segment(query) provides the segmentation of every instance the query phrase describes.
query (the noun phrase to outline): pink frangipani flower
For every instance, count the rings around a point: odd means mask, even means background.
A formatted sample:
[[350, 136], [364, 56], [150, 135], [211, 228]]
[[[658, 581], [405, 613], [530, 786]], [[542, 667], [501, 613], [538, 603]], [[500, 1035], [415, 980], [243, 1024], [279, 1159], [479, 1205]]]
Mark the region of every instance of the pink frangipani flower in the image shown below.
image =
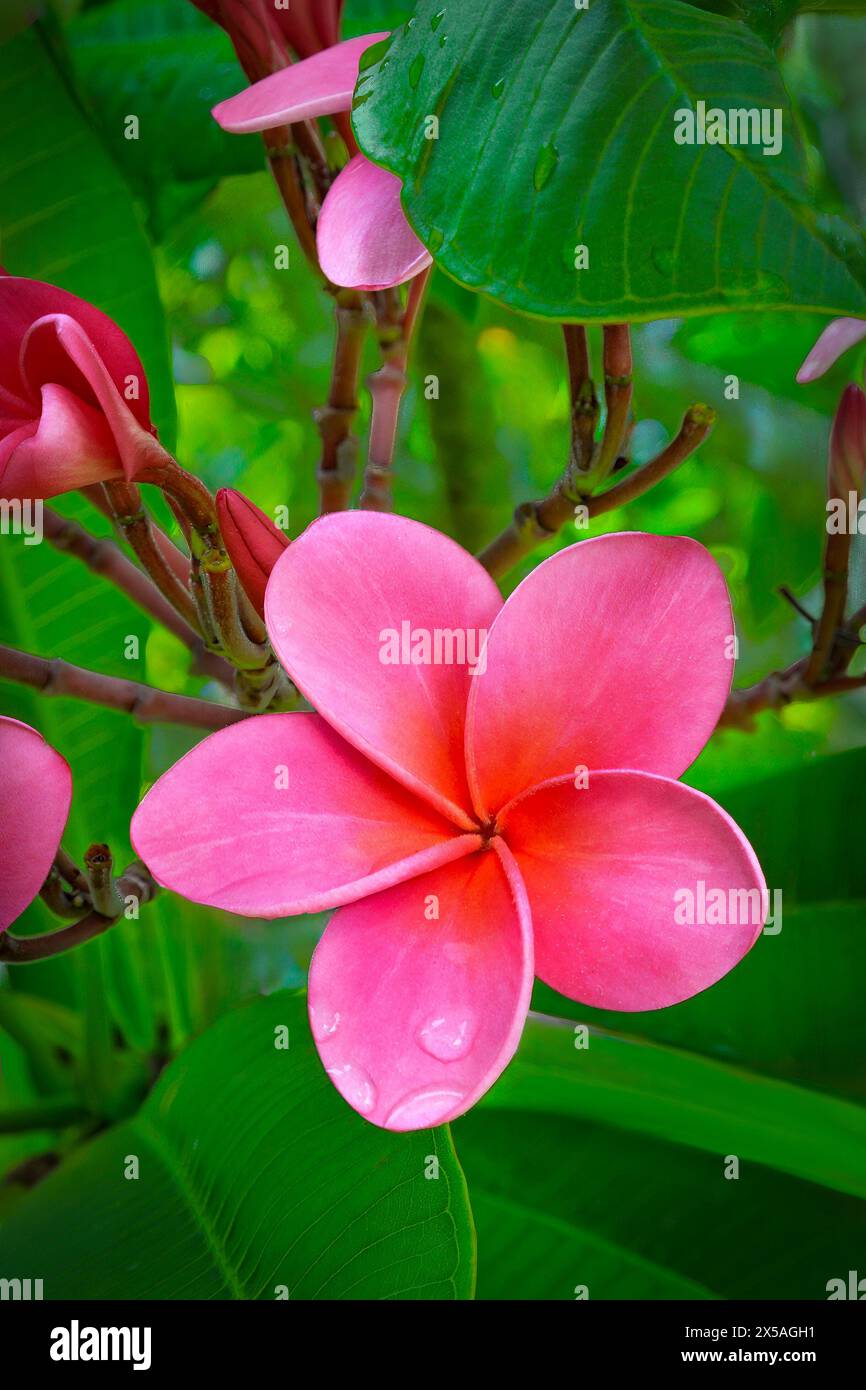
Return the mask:
[[832, 367], [842, 354], [866, 336], [866, 320], [851, 318], [840, 318], [834, 320], [825, 328], [808, 354], [798, 372], [795, 380], [800, 384], [808, 384], [819, 378]]
[[707, 552], [692, 540], [627, 533], [588, 540], [551, 556], [528, 576], [504, 605], [492, 579], [458, 544], [417, 522], [386, 514], [347, 512], [320, 518], [282, 554], [265, 593], [268, 631], [282, 664], [318, 712], [253, 717], [205, 739], [157, 782], [136, 812], [131, 831], [137, 852], [161, 883], [196, 901], [259, 918], [337, 909], [316, 948], [309, 979], [309, 1017], [323, 1064], [340, 1093], [368, 1120], [392, 1130], [442, 1124], [464, 1112], [492, 1085], [517, 1049], [535, 974], [560, 991], [588, 1005], [625, 1010], [656, 1009], [690, 997], [730, 971], [758, 938], [760, 921], [685, 925], [674, 896], [681, 890], [742, 889], [765, 902], [762, 872], [744, 835], [714, 801], [676, 781], [712, 732], [730, 688], [732, 614], [723, 576]]
[[36, 896], [45, 881], [60, 843], [71, 803], [71, 774], [67, 762], [30, 726], [13, 719], [0, 716], [0, 911], [0, 931], [5, 930], [25, 909]]
[[136, 477], [148, 467], [158, 467], [166, 458], [150, 421], [148, 387], [143, 367], [129, 340], [114, 322], [93, 306], [56, 286], [0, 273], [0, 498], [42, 499], [99, 482]]
[[[432, 263], [432, 258], [411, 228], [401, 206], [401, 183], [397, 177], [356, 153], [334, 182], [323, 203], [317, 225], [317, 244], [322, 270], [335, 285], [373, 291], [396, 286], [414, 277]], [[261, 80], [213, 109], [213, 116], [227, 132], [242, 133], [271, 129], [323, 115], [332, 116], [350, 111], [362, 53], [389, 35], [385, 32], [347, 40]]]

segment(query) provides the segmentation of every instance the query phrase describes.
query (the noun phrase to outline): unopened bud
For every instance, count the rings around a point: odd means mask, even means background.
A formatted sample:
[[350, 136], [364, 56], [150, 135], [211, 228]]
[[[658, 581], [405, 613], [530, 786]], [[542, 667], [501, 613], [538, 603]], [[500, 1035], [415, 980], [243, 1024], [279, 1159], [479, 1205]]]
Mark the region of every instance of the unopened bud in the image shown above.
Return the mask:
[[264, 512], [241, 493], [232, 489], [220, 489], [216, 497], [219, 524], [224, 544], [241, 585], [259, 615], [264, 617], [264, 595], [270, 573], [282, 553], [289, 544], [289, 539], [267, 516]]
[[843, 392], [833, 423], [830, 439], [828, 477], [828, 494], [830, 498], [847, 498], [850, 492], [858, 494], [862, 492], [866, 467], [866, 396], [860, 388], [850, 384]]

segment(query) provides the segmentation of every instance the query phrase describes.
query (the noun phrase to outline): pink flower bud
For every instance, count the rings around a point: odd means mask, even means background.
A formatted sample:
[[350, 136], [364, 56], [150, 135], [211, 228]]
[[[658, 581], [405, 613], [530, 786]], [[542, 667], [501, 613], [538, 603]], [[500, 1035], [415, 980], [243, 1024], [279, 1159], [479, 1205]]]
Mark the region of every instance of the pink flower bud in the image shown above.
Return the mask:
[[289, 539], [260, 509], [240, 492], [232, 489], [220, 489], [216, 497], [219, 524], [224, 543], [242, 587], [258, 613], [263, 617], [265, 589], [272, 569], [289, 543]]
[[847, 498], [849, 493], [861, 494], [866, 472], [866, 397], [861, 389], [854, 385], [848, 385], [842, 394], [832, 427], [830, 440], [828, 476], [828, 495], [832, 498]]
[[150, 468], [157, 468], [167, 460], [150, 420], [148, 388], [144, 370], [134, 348], [119, 327], [98, 309], [60, 288], [0, 272], [0, 478], [0, 498], [43, 499], [107, 480], [132, 480]]

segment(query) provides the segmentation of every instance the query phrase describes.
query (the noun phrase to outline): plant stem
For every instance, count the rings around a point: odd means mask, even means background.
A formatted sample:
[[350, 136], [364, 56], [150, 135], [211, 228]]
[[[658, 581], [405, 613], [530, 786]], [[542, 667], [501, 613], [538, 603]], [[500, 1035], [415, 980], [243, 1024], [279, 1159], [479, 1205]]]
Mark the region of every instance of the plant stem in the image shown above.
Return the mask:
[[318, 255], [314, 230], [309, 215], [302, 177], [288, 126], [264, 132], [263, 136], [268, 162], [281, 199], [305, 257], [318, 276], [322, 276]]
[[[108, 580], [124, 593], [138, 606], [182, 641], [192, 655], [191, 671], [215, 679], [230, 687], [233, 679], [233, 669], [220, 657], [207, 649], [202, 638], [168, 601], [149, 577], [130, 562], [115, 543], [109, 539], [95, 537], [76, 522], [45, 507], [43, 515], [44, 532], [49, 543], [59, 550], [72, 554], [93, 572]], [[182, 561], [180, 553], [165, 536], [165, 543], [172, 548]], [[154, 539], [162, 554], [159, 535], [154, 529]]]
[[351, 431], [358, 408], [358, 390], [363, 349], [369, 318], [362, 296], [355, 291], [340, 291], [336, 301], [337, 334], [330, 387], [326, 405], [313, 412], [322, 442], [322, 450], [318, 473], [321, 502], [320, 513], [325, 514], [345, 509], [350, 503], [357, 467], [358, 441]]
[[123, 913], [126, 898], [135, 896], [140, 904], [150, 901], [157, 890], [155, 882], [143, 864], [135, 860], [116, 883], [116, 898], [111, 916], [94, 910], [75, 922], [54, 931], [21, 938], [8, 931], [0, 933], [0, 961], [9, 964], [31, 964], [66, 952], [79, 946], [110, 929]]
[[803, 678], [811, 685], [823, 675], [828, 664], [837, 632], [844, 620], [844, 610], [847, 596], [849, 559], [852, 539], [847, 533], [827, 535], [824, 556], [824, 603], [815, 634], [812, 651]]
[[199, 630], [197, 614], [190, 594], [167, 563], [156, 541], [137, 486], [116, 482], [102, 485], [109, 504], [113, 521], [138, 558], [143, 568], [169, 603], [195, 631]]
[[368, 378], [367, 384], [372, 398], [372, 412], [367, 464], [364, 476], [364, 485], [359, 502], [361, 508], [383, 512], [392, 510], [392, 473], [401, 401], [408, 382], [406, 369], [412, 338], [431, 273], [429, 268], [410, 280], [405, 310], [395, 309], [392, 297], [384, 293], [378, 302], [377, 333], [383, 358], [383, 366]]
[[0, 646], [0, 678], [27, 685], [49, 696], [62, 696], [98, 704], [130, 714], [141, 723], [171, 723], [203, 730], [218, 730], [247, 717], [244, 711], [181, 695], [176, 695], [139, 683], [90, 671], [58, 659], [49, 660], [6, 646]]

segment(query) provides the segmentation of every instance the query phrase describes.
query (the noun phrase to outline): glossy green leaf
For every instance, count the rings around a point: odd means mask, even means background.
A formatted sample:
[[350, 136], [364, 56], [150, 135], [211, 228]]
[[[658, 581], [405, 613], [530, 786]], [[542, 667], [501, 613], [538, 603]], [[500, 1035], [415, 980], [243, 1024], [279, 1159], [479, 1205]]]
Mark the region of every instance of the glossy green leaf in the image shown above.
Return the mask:
[[469, 1183], [478, 1236], [478, 1299], [604, 1299], [826, 1299], [828, 1281], [857, 1268], [866, 1235], [866, 1203], [752, 1162], [742, 1162], [737, 1177], [726, 1156], [580, 1119], [522, 1111], [495, 1112], [476, 1110], [456, 1123], [453, 1136]]
[[[38, 1248], [46, 1298], [137, 1298], [296, 1299], [449, 1299], [470, 1297], [474, 1278], [474, 1239], [465, 1186], [447, 1129], [396, 1136], [369, 1125], [343, 1102], [325, 1075], [311, 1039], [303, 994], [279, 993], [230, 1013], [168, 1068], [137, 1117], [82, 1148], [15, 1211], [0, 1233], [0, 1269], [28, 1268]], [[138, 1180], [124, 1176], [130, 1154], [139, 1160]], [[277, 1046], [287, 1028], [289, 1047]]]
[[[354, 124], [364, 152], [404, 180], [403, 202], [410, 221], [442, 267], [460, 281], [525, 312], [561, 319], [634, 321], [742, 308], [810, 308], [826, 312], [866, 314], [864, 239], [838, 219], [816, 214], [807, 184], [797, 124], [770, 48], [745, 25], [671, 0], [610, 0], [581, 11], [520, 0], [471, 7], [421, 0], [411, 21], [384, 47], [373, 50], [356, 88]], [[783, 147], [769, 158], [760, 145], [677, 144], [674, 113], [695, 108], [700, 99], [710, 108], [781, 111]], [[588, 248], [589, 267], [583, 268], [580, 247]]]

